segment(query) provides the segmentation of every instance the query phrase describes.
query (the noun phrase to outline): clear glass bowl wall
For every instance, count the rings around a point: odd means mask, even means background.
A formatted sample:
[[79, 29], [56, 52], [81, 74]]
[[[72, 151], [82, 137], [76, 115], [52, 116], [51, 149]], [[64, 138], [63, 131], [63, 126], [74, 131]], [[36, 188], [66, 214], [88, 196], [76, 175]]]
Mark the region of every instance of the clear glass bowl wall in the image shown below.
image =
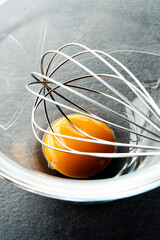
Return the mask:
[[[65, 43], [74, 42], [79, 42], [93, 49], [98, 49], [110, 53], [115, 57], [123, 62], [144, 84], [148, 83], [152, 85], [156, 85], [160, 75], [160, 56], [158, 36], [156, 33], [156, 28], [159, 14], [157, 5], [152, 2], [152, 11], [148, 8], [144, 8], [144, 4], [128, 3], [122, 7], [119, 1], [80, 1], [61, 1], [61, 3], [48, 1], [25, 1], [0, 1], [0, 20], [1, 24], [0, 33], [0, 119], [0, 154], [1, 176], [6, 179], [19, 186], [28, 190], [50, 197], [74, 201], [92, 202], [97, 201], [107, 201], [130, 196], [144, 192], [159, 186], [160, 180], [160, 157], [148, 157], [141, 159], [135, 172], [126, 174], [118, 178], [111, 178], [112, 176], [108, 171], [97, 178], [93, 178], [88, 180], [79, 180], [66, 178], [54, 171], [50, 170], [43, 156], [41, 146], [36, 140], [32, 132], [31, 125], [31, 113], [34, 97], [26, 89], [26, 84], [31, 81], [30, 73], [33, 71], [40, 71], [40, 59], [43, 53], [50, 49], [57, 49]], [[155, 100], [159, 105], [159, 87], [155, 88], [154, 87], [149, 90]], [[118, 50], [138, 50], [151, 53], [156, 53], [157, 56], [148, 54], [128, 52]], [[55, 110], [53, 113], [53, 120], [59, 117], [59, 113]], [[115, 84], [118, 89], [122, 88], [121, 84]], [[115, 166], [120, 163], [116, 162]]]

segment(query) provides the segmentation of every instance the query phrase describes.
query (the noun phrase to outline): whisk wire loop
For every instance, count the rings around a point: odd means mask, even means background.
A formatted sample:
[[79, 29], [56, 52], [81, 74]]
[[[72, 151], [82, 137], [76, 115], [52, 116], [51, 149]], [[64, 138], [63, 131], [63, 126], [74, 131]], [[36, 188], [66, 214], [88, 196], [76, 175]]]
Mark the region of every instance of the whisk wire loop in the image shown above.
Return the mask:
[[[43, 145], [55, 150], [75, 154], [98, 157], [113, 158], [131, 158], [143, 156], [160, 156], [160, 110], [157, 104], [139, 80], [130, 70], [114, 57], [107, 53], [97, 50], [92, 50], [82, 44], [74, 43], [69, 43], [56, 50], [50, 50], [44, 54], [41, 60], [41, 73], [33, 72], [31, 74], [36, 81], [26, 85], [27, 89], [36, 96], [35, 104], [34, 104], [32, 112], [32, 126], [34, 134], [38, 141]], [[62, 108], [75, 113], [79, 113], [83, 115], [105, 123], [111, 127], [120, 130], [122, 135], [124, 131], [140, 140], [137, 143], [129, 142], [122, 142], [118, 141], [112, 142], [96, 138], [88, 134], [80, 129], [74, 124], [71, 121], [62, 109]], [[64, 117], [80, 132], [84, 134], [87, 138], [74, 137], [56, 133], [53, 131], [51, 122], [47, 110], [47, 106], [46, 102], [48, 102], [55, 105]], [[61, 138], [66, 138], [78, 141], [82, 141], [100, 144], [113, 145], [119, 148], [124, 148], [125, 152], [105, 153], [84, 152], [75, 150], [64, 145], [60, 139]], [[73, 101], [69, 100], [63, 93], [63, 95], [58, 92], [60, 88], [80, 99], [102, 109], [127, 123], [128, 127], [121, 125], [109, 120], [107, 120], [86, 109], [87, 104], [83, 107]], [[54, 78], [55, 73], [68, 63], [69, 61], [88, 73], [82, 76], [66, 80], [62, 83]], [[110, 107], [107, 106], [86, 95], [81, 93], [80, 90], [84, 92], [91, 93], [104, 97], [108, 101], [112, 101], [119, 105], [134, 115], [137, 115], [144, 124], [139, 124], [124, 114], [117, 112]], [[106, 65], [115, 74], [105, 73], [99, 73], [99, 75], [76, 59], [85, 55], [90, 54], [97, 58], [102, 63]], [[118, 81], [120, 81], [139, 99], [146, 110], [146, 114], [139, 106], [136, 105], [117, 89], [107, 82], [106, 79], [112, 79]], [[104, 87], [102, 92], [98, 90], [75, 85], [72, 83], [78, 83], [82, 80], [92, 79], [91, 78], [98, 80]], [[64, 149], [54, 147], [47, 144], [38, 136], [37, 129], [45, 134], [50, 134], [54, 136], [64, 148]], [[49, 128], [47, 130], [43, 128], [36, 122], [35, 117], [38, 109], [41, 103], [44, 103], [44, 111]], [[62, 51], [66, 50], [70, 47], [77, 47], [84, 49], [70, 56]], [[130, 77], [133, 81], [132, 83], [128, 80], [109, 61], [110, 60], [123, 69]], [[66, 58], [50, 71], [50, 69], [57, 55]], [[49, 54], [52, 54], [45, 72], [44, 69], [44, 61]], [[31, 85], [35, 85], [40, 83], [41, 87], [38, 93], [31, 88]], [[55, 96], [57, 96], [67, 103], [66, 104], [56, 100]], [[111, 93], [105, 93], [105, 88], [108, 89]], [[149, 116], [149, 114], [154, 116], [154, 121]], [[126, 169], [126, 165], [123, 166], [122, 171]], [[103, 56], [107, 57], [107, 61]]]

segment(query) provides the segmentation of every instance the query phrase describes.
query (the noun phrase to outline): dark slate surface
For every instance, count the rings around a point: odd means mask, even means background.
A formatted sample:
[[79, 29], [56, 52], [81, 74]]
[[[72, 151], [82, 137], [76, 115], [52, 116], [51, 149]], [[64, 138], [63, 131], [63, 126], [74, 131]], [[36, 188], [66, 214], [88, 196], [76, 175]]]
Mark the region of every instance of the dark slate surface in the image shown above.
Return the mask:
[[[138, 196], [108, 203], [92, 205], [82, 205], [50, 199], [27, 192], [1, 180], [0, 183], [0, 240], [37, 240], [41, 239], [48, 240], [71, 239], [75, 240], [88, 239], [102, 239], [153, 240], [160, 240], [160, 235], [159, 225], [160, 219], [160, 189], [156, 189]], [[43, 4], [47, 9], [51, 9], [51, 5], [54, 4], [53, 19], [55, 23], [48, 31], [56, 30], [56, 38], [49, 38], [43, 50], [48, 50], [48, 46], [52, 45], [56, 48], [69, 41], [78, 41], [88, 45], [88, 46], [104, 50], [121, 49], [137, 49], [146, 50], [159, 53], [160, 45], [160, 0], [148, 1], [142, 0], [126, 1], [117, 0], [83, 1], [61, 1], [60, 8], [57, 1], [39, 1], [17, 1], [24, 12], [26, 5], [34, 3], [30, 8], [30, 12], [32, 15], [32, 7], [36, 5], [37, 13], [42, 18], [46, 14]], [[17, 9], [18, 3], [16, 6], [11, 0], [11, 9], [6, 8], [6, 12], [0, 14], [1, 23], [6, 22], [15, 12], [11, 10]], [[37, 39], [32, 39], [29, 34], [28, 41], [23, 41], [23, 33], [19, 37], [25, 49], [28, 49], [34, 40], [37, 47]], [[10, 34], [10, 28], [6, 29], [5, 25], [1, 24], [0, 33], [1, 36], [8, 31]], [[101, 22], [105, 17], [106, 23]], [[76, 17], [80, 21], [73, 21]], [[73, 31], [72, 20], [74, 24], [74, 29]], [[60, 27], [64, 31], [59, 31]], [[6, 61], [3, 57], [1, 61]], [[95, 32], [95, 23], [96, 25], [96, 35]], [[102, 13], [97, 15], [98, 11]], [[11, 24], [12, 20], [7, 22]], [[69, 22], [71, 26], [67, 27]], [[37, 59], [35, 57], [33, 64]], [[15, 37], [17, 27], [15, 29]], [[83, 27], [86, 26], [86, 31]], [[17, 23], [17, 17], [15, 23]]]
[[160, 230], [159, 226], [160, 218], [160, 188], [134, 197], [107, 203], [92, 205], [83, 205], [51, 199], [33, 194], [20, 189], [2, 180], [1, 179], [0, 184], [1, 193], [0, 191], [0, 240], [15, 240], [19, 239], [28, 240], [37, 240], [42, 239], [46, 240], [61, 239], [66, 240], [71, 239], [75, 240], [90, 239], [106, 239], [149, 240], [158, 240], [160, 235]]

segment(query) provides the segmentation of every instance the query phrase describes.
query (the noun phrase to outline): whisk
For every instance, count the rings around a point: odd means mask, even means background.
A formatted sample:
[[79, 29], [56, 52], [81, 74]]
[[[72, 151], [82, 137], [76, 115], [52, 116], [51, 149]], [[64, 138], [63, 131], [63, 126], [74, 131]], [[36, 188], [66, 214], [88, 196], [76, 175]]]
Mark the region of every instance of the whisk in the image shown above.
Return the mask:
[[[118, 174], [119, 176], [127, 169], [134, 170], [138, 164], [139, 157], [152, 156], [157, 156], [159, 161], [160, 151], [160, 108], [151, 95], [138, 79], [127, 67], [114, 57], [109, 54], [99, 50], [93, 50], [81, 44], [75, 43], [69, 43], [56, 50], [51, 50], [45, 53], [41, 59], [41, 73], [33, 72], [31, 74], [35, 81], [27, 84], [27, 89], [36, 96], [35, 102], [32, 111], [32, 117], [31, 121], [34, 134], [37, 139], [42, 145], [56, 150], [73, 154], [77, 154], [96, 157], [115, 158], [124, 158], [127, 160]], [[96, 138], [84, 132], [75, 125], [68, 117], [65, 111], [70, 111], [75, 113], [79, 113], [90, 118], [106, 123], [113, 130], [116, 137], [116, 141], [112, 142]], [[80, 132], [89, 138], [79, 138], [55, 133], [52, 128], [52, 119], [47, 108], [47, 103], [53, 104], [66, 119]], [[107, 153], [81, 152], [63, 145], [65, 144], [59, 138], [66, 138], [78, 141], [84, 141], [99, 144], [114, 145], [116, 149], [115, 153]], [[40, 138], [37, 129], [44, 134], [52, 134], [66, 149], [56, 148], [45, 143], [44, 138]], [[43, 103], [44, 111], [48, 128], [41, 127], [36, 120], [37, 111]], [[66, 79], [64, 73], [66, 68], [69, 73], [76, 69], [80, 75], [72, 78], [70, 77]], [[93, 68], [94, 63], [102, 72], [105, 68], [105, 72], [96, 73]], [[39, 92], [35, 91], [31, 85], [41, 85]], [[118, 87], [115, 87], [122, 84], [123, 94]], [[45, 68], [45, 61], [49, 59], [46, 69]], [[69, 49], [74, 53], [69, 54], [66, 53]], [[91, 80], [95, 80], [96, 84], [90, 84]], [[101, 86], [101, 90], [92, 87]], [[128, 136], [124, 142], [124, 135]], [[132, 101], [132, 97], [137, 100]], [[65, 80], [61, 81], [62, 76]], [[100, 114], [97, 112], [101, 109]], [[93, 64], [91, 63], [94, 57]], [[96, 65], [96, 60], [99, 63]], [[82, 63], [87, 61], [87, 64]], [[88, 65], [93, 66], [88, 68]], [[63, 74], [60, 74], [60, 69]], [[90, 106], [93, 106], [91, 111]], [[116, 111], [114, 106], [117, 106]], [[58, 60], [61, 62], [57, 64]], [[103, 64], [103, 70], [101, 66]], [[86, 83], [88, 84], [86, 88]]]

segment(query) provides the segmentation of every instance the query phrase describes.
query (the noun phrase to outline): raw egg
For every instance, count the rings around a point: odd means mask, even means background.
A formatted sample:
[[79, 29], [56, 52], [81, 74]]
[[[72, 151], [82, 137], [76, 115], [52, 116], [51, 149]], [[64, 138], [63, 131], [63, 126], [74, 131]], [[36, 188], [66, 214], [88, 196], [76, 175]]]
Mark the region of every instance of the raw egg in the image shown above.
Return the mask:
[[[105, 169], [112, 159], [109, 158], [97, 157], [74, 154], [64, 152], [55, 150], [48, 147], [44, 146], [44, 153], [45, 157], [50, 164], [52, 168], [67, 176], [74, 178], [86, 178], [95, 175], [101, 171]], [[76, 128], [64, 117], [56, 121], [52, 126], [53, 131], [56, 133], [86, 139], [92, 139], [84, 134], [84, 132], [89, 135], [96, 138], [113, 142], [115, 141], [114, 135], [112, 131], [106, 124], [83, 115], [79, 114], [68, 115], [69, 120], [78, 128]], [[44, 138], [44, 143], [57, 148], [68, 150], [65, 146], [81, 152], [107, 153], [113, 153], [115, 150], [115, 146], [94, 143], [77, 140], [70, 139], [62, 137], [58, 137], [61, 143], [51, 134], [46, 134]], [[78, 130], [79, 128], [83, 133]]]

